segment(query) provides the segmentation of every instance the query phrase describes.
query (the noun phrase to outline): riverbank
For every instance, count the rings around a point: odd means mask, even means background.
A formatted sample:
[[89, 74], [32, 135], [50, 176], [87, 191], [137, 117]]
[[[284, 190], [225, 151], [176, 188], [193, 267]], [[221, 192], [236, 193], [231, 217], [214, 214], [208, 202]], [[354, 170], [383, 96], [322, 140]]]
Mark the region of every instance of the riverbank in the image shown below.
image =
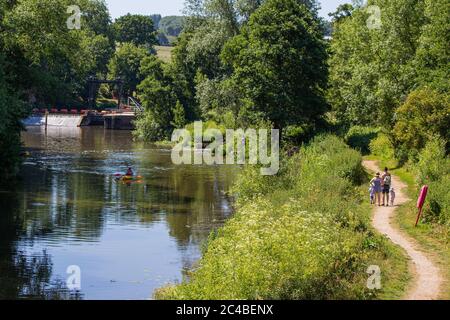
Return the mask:
[[[257, 168], [249, 167], [240, 176], [233, 191], [237, 194], [236, 213], [224, 226], [211, 235], [198, 264], [182, 284], [165, 286], [155, 292], [156, 299], [392, 299], [401, 297], [408, 281], [407, 263], [400, 251], [382, 237], [375, 234], [370, 224], [371, 209], [367, 199], [367, 176], [361, 164], [361, 155], [348, 147], [339, 139], [333, 136], [323, 136], [317, 138], [307, 147], [291, 158], [283, 160], [280, 174], [275, 177], [261, 177]], [[382, 287], [378, 289], [368, 285], [368, 268], [377, 265], [382, 271]]]

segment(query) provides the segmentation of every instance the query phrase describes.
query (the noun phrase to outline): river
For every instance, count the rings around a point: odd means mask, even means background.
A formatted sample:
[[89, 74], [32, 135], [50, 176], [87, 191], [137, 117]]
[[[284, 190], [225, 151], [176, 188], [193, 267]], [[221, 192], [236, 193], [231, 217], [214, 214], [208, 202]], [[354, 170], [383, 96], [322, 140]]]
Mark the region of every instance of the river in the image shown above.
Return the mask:
[[[151, 299], [155, 289], [169, 283], [180, 282], [200, 257], [202, 245], [212, 230], [221, 226], [232, 213], [232, 199], [226, 194], [235, 178], [236, 168], [231, 166], [176, 166], [171, 163], [170, 150], [144, 143], [133, 142], [130, 131], [109, 131], [102, 128], [50, 128], [47, 132], [36, 126], [23, 133], [23, 144], [30, 153], [22, 165], [19, 178], [14, 185], [0, 187], [0, 299], [32, 298], [37, 299]], [[138, 175], [143, 177], [142, 181], [126, 184], [116, 181], [113, 173], [126, 171], [127, 166], [133, 167]], [[70, 265], [79, 268], [75, 289], [69, 289], [66, 284], [71, 275], [67, 270]]]

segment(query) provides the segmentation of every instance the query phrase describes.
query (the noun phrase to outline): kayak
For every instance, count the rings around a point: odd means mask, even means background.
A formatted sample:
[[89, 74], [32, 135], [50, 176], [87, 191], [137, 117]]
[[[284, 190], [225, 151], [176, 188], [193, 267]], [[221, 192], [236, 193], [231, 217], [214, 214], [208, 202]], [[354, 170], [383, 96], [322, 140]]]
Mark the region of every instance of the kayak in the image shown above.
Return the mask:
[[142, 180], [142, 176], [136, 176], [120, 175], [122, 176], [116, 175], [116, 179], [120, 181], [129, 182], [141, 182]]

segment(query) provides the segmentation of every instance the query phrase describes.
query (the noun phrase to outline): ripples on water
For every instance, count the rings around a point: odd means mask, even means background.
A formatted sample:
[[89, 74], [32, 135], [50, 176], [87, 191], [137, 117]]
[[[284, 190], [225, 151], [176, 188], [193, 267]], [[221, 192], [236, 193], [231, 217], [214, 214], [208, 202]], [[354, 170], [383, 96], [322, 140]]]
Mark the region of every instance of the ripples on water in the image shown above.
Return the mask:
[[[200, 256], [200, 246], [212, 229], [219, 227], [231, 213], [231, 200], [226, 196], [236, 169], [228, 166], [173, 166], [170, 160], [170, 151], [145, 144], [132, 142], [130, 131], [106, 131], [102, 129], [52, 129], [47, 132], [34, 128], [23, 134], [24, 145], [31, 151], [31, 156], [24, 161], [17, 186], [2, 187], [0, 191], [0, 282], [0, 298], [82, 299], [148, 299], [154, 290], [168, 282], [181, 281], [186, 272]], [[69, 265], [78, 265], [81, 269], [81, 291], [69, 292], [65, 286], [66, 270]], [[144, 177], [142, 183], [123, 184], [114, 180], [113, 173], [126, 171], [127, 166], [132, 166], [136, 173]]]

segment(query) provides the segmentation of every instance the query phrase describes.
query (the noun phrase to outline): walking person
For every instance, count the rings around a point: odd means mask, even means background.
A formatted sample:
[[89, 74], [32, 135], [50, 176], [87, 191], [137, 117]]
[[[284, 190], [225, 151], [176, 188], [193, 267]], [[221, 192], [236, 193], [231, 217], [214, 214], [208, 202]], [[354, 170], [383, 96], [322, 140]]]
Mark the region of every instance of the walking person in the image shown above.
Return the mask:
[[372, 204], [370, 205], [375, 204], [375, 197], [374, 186], [371, 184], [369, 188], [370, 204]]
[[386, 166], [383, 174], [381, 178], [382, 182], [382, 189], [383, 199], [382, 204], [384, 206], [389, 206], [390, 192], [391, 188], [392, 178], [387, 167]]
[[370, 185], [373, 186], [373, 191], [375, 194], [375, 199], [374, 203], [378, 202], [378, 206], [381, 206], [381, 200], [382, 184], [382, 180], [380, 176], [380, 175], [379, 171], [375, 176], [370, 182]]
[[391, 206], [394, 206], [394, 203], [396, 194], [394, 188], [391, 188], [390, 192], [390, 196]]

